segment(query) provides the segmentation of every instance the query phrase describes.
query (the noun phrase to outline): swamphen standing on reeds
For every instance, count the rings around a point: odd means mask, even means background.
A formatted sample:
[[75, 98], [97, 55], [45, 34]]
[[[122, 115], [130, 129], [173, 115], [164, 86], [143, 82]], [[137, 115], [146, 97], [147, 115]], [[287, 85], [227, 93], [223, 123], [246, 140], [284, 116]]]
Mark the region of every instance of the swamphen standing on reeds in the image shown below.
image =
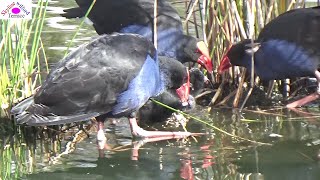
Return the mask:
[[254, 51], [254, 71], [262, 80], [270, 80], [310, 76], [315, 76], [318, 82], [318, 88], [317, 92], [291, 103], [286, 106], [289, 107], [298, 107], [319, 98], [320, 88], [320, 73], [318, 70], [320, 62], [320, 7], [315, 7], [311, 8], [305, 8], [292, 10], [280, 15], [268, 23], [261, 31], [257, 40], [255, 40], [252, 47], [251, 40], [244, 40], [232, 46], [222, 60], [219, 69], [219, 73], [223, 72], [233, 65], [236, 65], [246, 67], [251, 72], [251, 61], [252, 51]]
[[102, 141], [105, 139], [103, 128], [105, 119], [109, 117], [118, 117], [127, 116], [130, 122], [132, 135], [142, 137], [156, 137], [160, 136], [175, 137], [182, 137], [189, 136], [190, 132], [173, 132], [145, 131], [138, 126], [135, 117], [135, 112], [148, 101], [149, 98], [158, 95], [166, 89], [175, 89], [182, 102], [187, 102], [189, 94], [189, 82], [188, 71], [179, 61], [171, 60], [167, 60], [167, 57], [157, 57], [157, 53], [155, 48], [151, 42], [139, 35], [129, 34], [116, 34], [109, 35], [102, 35], [87, 44], [81, 46], [59, 62], [55, 68], [53, 68], [40, 88], [34, 95], [14, 106], [11, 112], [16, 115], [17, 124], [38, 125], [55, 125], [75, 122], [87, 120], [96, 117], [98, 124], [98, 133], [97, 138]]
[[[151, 41], [153, 41], [154, 33], [153, 29], [154, 5], [154, 0], [96, 0], [96, 1], [88, 16], [88, 17], [92, 22], [95, 29], [98, 34], [109, 34], [115, 32], [139, 34], [147, 38]], [[205, 45], [203, 41], [199, 41], [195, 38], [191, 36], [185, 35], [183, 33], [182, 23], [177, 11], [172, 7], [170, 3], [165, 0], [158, 0], [157, 32], [158, 54], [176, 59], [183, 63], [188, 62], [197, 62], [211, 73], [212, 73], [212, 64], [208, 49]], [[69, 18], [79, 18], [84, 17], [93, 1], [94, 0], [75, 0], [79, 7], [64, 10], [65, 12], [62, 16]]]

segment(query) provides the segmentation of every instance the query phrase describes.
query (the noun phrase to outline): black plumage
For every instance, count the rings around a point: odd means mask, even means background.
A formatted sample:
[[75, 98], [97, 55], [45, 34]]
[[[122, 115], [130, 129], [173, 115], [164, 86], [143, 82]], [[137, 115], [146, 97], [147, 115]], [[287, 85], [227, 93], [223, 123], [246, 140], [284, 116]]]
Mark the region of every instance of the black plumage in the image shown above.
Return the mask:
[[[110, 117], [115, 117], [126, 116], [134, 119], [134, 114], [141, 106], [145, 104], [150, 97], [157, 96], [167, 88], [174, 89], [178, 89], [181, 85], [183, 91], [188, 87], [182, 84], [189, 80], [186, 68], [178, 61], [170, 60], [166, 57], [162, 57], [158, 58], [156, 50], [151, 42], [139, 35], [129, 34], [114, 34], [100, 36], [87, 44], [81, 46], [58, 63], [50, 72], [45, 81], [37, 92], [32, 96], [14, 106], [11, 112], [16, 115], [17, 123], [31, 125], [54, 125], [88, 120], [96, 116], [102, 127], [105, 118]], [[187, 100], [188, 91], [184, 91], [185, 93], [180, 94], [182, 99]], [[142, 134], [136, 133], [137, 136], [145, 136]]]
[[[151, 41], [153, 41], [154, 33], [153, 27], [154, 5], [154, 0], [123, 0], [119, 1], [111, 0], [96, 0], [96, 1], [88, 16], [88, 17], [92, 22], [95, 29], [98, 34], [107, 34], [115, 32], [128, 33], [133, 33], [142, 35]], [[191, 36], [183, 34], [182, 23], [177, 11], [172, 7], [170, 3], [165, 0], [158, 0], [157, 9], [158, 16], [157, 17], [157, 31], [158, 53], [159, 55], [173, 58], [178, 60], [183, 63], [186, 62], [198, 62], [211, 73], [212, 71], [212, 64], [207, 47], [202, 42]], [[62, 16], [69, 18], [83, 17], [92, 3], [92, 0], [75, 0], [79, 7], [72, 8], [64, 10], [65, 12]]]
[[[222, 60], [219, 69], [220, 74], [232, 65], [236, 65], [245, 67], [251, 72], [251, 60], [252, 52], [254, 52], [254, 71], [261, 79], [266, 80], [282, 79], [289, 78], [311, 76], [316, 77], [320, 85], [320, 74], [318, 70], [320, 62], [320, 7], [314, 7], [312, 8], [305, 8], [292, 10], [280, 15], [268, 23], [261, 31], [258, 38], [252, 43], [249, 39], [241, 41], [230, 48]], [[287, 105], [287, 107], [294, 107], [301, 106], [319, 97], [317, 92], [302, 99]]]

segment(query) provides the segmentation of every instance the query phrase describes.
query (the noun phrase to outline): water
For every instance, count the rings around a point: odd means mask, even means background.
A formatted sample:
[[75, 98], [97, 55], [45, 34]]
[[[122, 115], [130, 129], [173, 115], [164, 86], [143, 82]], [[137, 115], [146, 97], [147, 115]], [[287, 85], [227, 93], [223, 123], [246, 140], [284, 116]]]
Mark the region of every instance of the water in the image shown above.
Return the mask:
[[[0, 153], [2, 157], [0, 179], [13, 179], [17, 177], [24, 179], [138, 179], [158, 179], [162, 180], [173, 179], [266, 179], [286, 179], [290, 180], [311, 179], [320, 179], [320, 167], [318, 162], [320, 151], [319, 108], [302, 109], [298, 112], [272, 107], [266, 107], [259, 111], [250, 111], [246, 110], [240, 116], [235, 110], [223, 108], [211, 109], [209, 112], [207, 107], [198, 106], [195, 110], [189, 113], [207, 122], [210, 127], [191, 119], [187, 125], [187, 129], [192, 132], [202, 132], [206, 134], [198, 137], [176, 140], [169, 140], [153, 142], [132, 139], [129, 129], [128, 121], [124, 119], [117, 120], [114, 126], [110, 121], [106, 123], [106, 135], [108, 139], [107, 143], [111, 150], [107, 150], [99, 153], [96, 144], [96, 130], [92, 123], [85, 124], [86, 133], [77, 127], [61, 132], [50, 128], [46, 129], [22, 128], [23, 131], [8, 125], [9, 120], [1, 121], [0, 128], [1, 146]], [[62, 58], [68, 44], [81, 20], [67, 20], [59, 16], [63, 8], [76, 6], [73, 1], [50, 1], [42, 40], [46, 49], [48, 59], [53, 63]], [[85, 24], [80, 31], [72, 47], [75, 47], [86, 42], [96, 34], [91, 26]], [[221, 132], [214, 127], [219, 128], [230, 135]], [[161, 129], [163, 124], [153, 127]]]
[[[242, 179], [246, 178], [253, 179], [286, 179], [290, 180], [311, 179], [319, 179], [320, 175], [318, 159], [320, 147], [319, 142], [319, 116], [303, 114], [299, 114], [283, 109], [260, 111], [245, 111], [241, 120], [237, 118], [238, 114], [232, 109], [213, 109], [208, 114], [206, 108], [199, 107], [190, 113], [205, 120], [210, 124], [234, 135], [260, 142], [256, 144], [227, 135], [193, 120], [189, 121], [187, 129], [193, 132], [203, 132], [207, 134], [199, 137], [179, 140], [170, 140], [155, 142], [132, 140], [127, 119], [116, 120], [116, 125], [111, 125], [109, 120], [106, 124], [106, 135], [108, 139], [108, 146], [115, 150], [107, 150], [99, 154], [96, 145], [95, 128], [86, 126], [89, 137], [77, 130], [67, 132], [62, 134], [60, 143], [56, 149], [53, 145], [52, 140], [44, 135], [44, 141], [37, 140], [33, 165], [29, 164], [32, 158], [27, 158], [26, 162], [31, 168], [29, 175], [25, 175], [23, 179], [135, 179]], [[317, 109], [313, 111], [304, 109], [304, 112], [317, 113]], [[54, 152], [54, 148], [59, 151]]]

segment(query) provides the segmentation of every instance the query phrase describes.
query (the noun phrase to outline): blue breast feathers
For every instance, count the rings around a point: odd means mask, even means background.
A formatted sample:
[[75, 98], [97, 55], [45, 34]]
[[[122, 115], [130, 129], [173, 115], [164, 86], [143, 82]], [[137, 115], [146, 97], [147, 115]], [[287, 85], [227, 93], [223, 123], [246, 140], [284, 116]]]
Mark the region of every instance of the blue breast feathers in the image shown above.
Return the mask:
[[165, 88], [165, 84], [161, 80], [159, 67], [158, 60], [154, 60], [148, 55], [144, 64], [141, 69], [139, 73], [129, 84], [128, 89], [120, 94], [117, 99], [117, 103], [114, 107], [112, 113], [114, 115], [118, 115], [122, 113], [129, 113], [133, 112], [137, 110], [147, 102], [149, 98], [157, 95], [162, 92]]
[[[158, 29], [157, 40], [158, 38], [158, 47], [157, 52], [158, 50], [158, 55], [163, 56], [171, 57], [172, 58], [176, 58], [177, 54], [178, 42], [180, 37], [184, 35], [182, 29], [170, 28], [165, 28], [164, 30]], [[152, 29], [153, 27], [138, 25], [131, 25], [121, 29], [120, 32], [125, 33], [132, 33], [141, 35], [145, 37], [151, 41], [153, 41], [153, 34]]]
[[[316, 66], [312, 58], [308, 55], [307, 51], [293, 43], [288, 42], [283, 40], [269, 40], [262, 43], [259, 49], [255, 54], [255, 73], [263, 79], [265, 80], [282, 79], [295, 77], [312, 76], [316, 68]], [[247, 56], [247, 62], [251, 62], [250, 56]], [[249, 63], [247, 68], [251, 67]]]
[[149, 40], [153, 40], [149, 38], [152, 38], [152, 33], [153, 35], [151, 28], [147, 26], [139, 25], [130, 25], [126, 27], [125, 27], [120, 30], [120, 33], [130, 33], [139, 34], [143, 36], [148, 38]]

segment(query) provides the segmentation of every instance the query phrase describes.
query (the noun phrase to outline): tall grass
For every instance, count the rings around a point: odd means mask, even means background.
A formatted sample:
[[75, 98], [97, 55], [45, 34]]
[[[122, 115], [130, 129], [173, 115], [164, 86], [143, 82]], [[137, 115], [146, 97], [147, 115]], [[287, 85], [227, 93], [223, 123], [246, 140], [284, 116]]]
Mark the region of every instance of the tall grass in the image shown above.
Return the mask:
[[33, 10], [33, 15], [32, 20], [16, 20], [10, 19], [1, 21], [0, 46], [0, 106], [1, 104], [0, 113], [0, 128], [0, 138], [0, 152], [1, 160], [0, 179], [16, 179], [31, 171], [29, 170], [33, 167], [26, 164], [32, 162], [32, 158], [30, 148], [23, 142], [25, 142], [18, 132], [20, 131], [17, 127], [13, 126], [11, 121], [3, 116], [9, 117], [9, 111], [13, 103], [31, 95], [35, 90], [38, 84], [41, 80], [41, 74], [48, 71], [48, 67], [43, 46], [41, 39], [41, 32], [43, 27], [48, 1], [44, 0], [39, 0]]
[[[31, 166], [29, 166], [26, 164], [33, 161], [30, 161], [32, 158], [29, 153], [30, 152], [28, 146], [24, 143], [20, 144], [20, 139], [16, 136], [6, 136], [3, 142], [1, 143], [5, 146], [0, 148], [0, 153], [2, 161], [1, 160], [0, 167], [1, 165], [0, 172], [0, 179], [17, 179], [25, 174], [29, 172]], [[16, 143], [11, 143], [14, 142]]]
[[49, 1], [39, 0], [34, 10], [33, 8], [33, 16], [32, 20], [1, 20], [0, 49], [1, 64], [0, 71], [0, 97], [1, 107], [0, 116], [9, 115], [8, 112], [12, 103], [29, 96], [34, 92], [41, 79], [41, 74], [48, 71], [48, 65], [46, 59], [44, 50], [41, 39], [41, 32], [42, 30], [46, 12], [46, 7]]

